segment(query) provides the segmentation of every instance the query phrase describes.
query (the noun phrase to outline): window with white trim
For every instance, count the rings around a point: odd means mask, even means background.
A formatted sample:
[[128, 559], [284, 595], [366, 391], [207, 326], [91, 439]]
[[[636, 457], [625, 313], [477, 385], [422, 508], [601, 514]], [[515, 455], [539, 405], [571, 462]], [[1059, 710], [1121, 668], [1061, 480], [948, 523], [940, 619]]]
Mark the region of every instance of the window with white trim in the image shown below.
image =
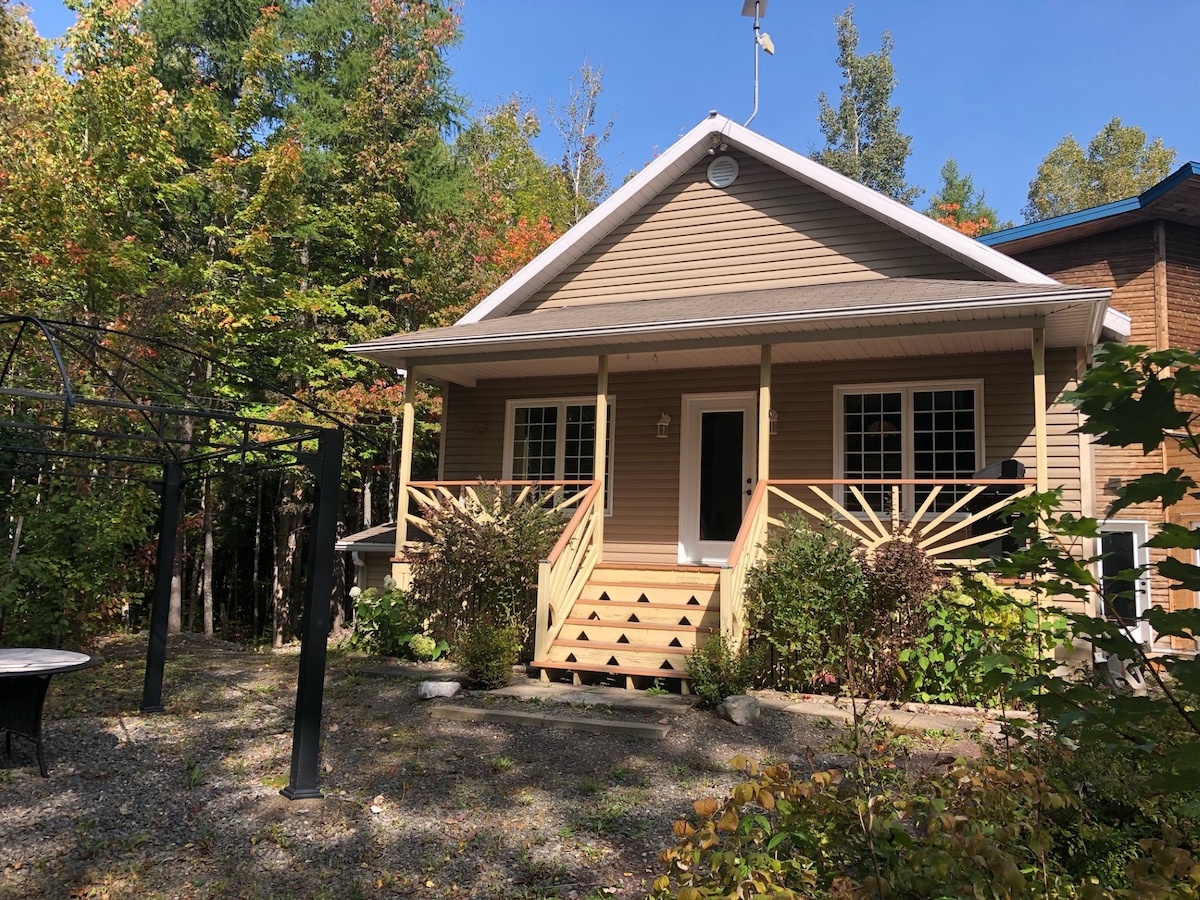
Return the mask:
[[[595, 461], [596, 407], [594, 399], [583, 398], [508, 401], [506, 415], [504, 479], [539, 481], [592, 481], [595, 476]], [[612, 515], [612, 492], [611, 487], [613, 467], [612, 440], [614, 417], [614, 403], [611, 397], [608, 404], [608, 421], [605, 452], [607, 475], [605, 482], [605, 514]]]
[[1146, 544], [1148, 537], [1148, 523], [1140, 520], [1109, 520], [1100, 523], [1100, 548], [1099, 579], [1100, 583], [1099, 616], [1133, 629], [1149, 606], [1149, 582], [1146, 568], [1149, 562]]
[[[983, 454], [982, 423], [982, 382], [850, 386], [835, 388], [836, 441], [835, 478], [848, 480], [943, 480], [968, 479], [982, 467]], [[861, 485], [857, 487], [875, 512], [890, 512], [892, 491], [889, 485]], [[927, 498], [932, 487], [906, 485], [901, 491], [902, 514], [912, 515]], [[946, 486], [938, 493], [932, 508], [943, 511], [970, 489], [965, 486]]]

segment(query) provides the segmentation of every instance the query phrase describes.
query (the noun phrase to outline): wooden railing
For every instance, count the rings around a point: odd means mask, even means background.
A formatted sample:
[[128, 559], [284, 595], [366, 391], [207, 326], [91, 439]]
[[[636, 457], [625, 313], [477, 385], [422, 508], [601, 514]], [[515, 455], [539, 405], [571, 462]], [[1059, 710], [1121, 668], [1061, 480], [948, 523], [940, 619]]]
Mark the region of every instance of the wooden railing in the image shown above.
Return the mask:
[[[731, 553], [721, 573], [721, 633], [737, 641], [744, 626], [744, 594], [748, 572], [761, 557], [769, 530], [783, 526], [779, 507], [802, 513], [814, 526], [826, 520], [859, 543], [867, 553], [895, 539], [911, 540], [940, 565], [965, 565], [971, 563], [962, 552], [1005, 536], [1010, 530], [999, 515], [1015, 499], [1034, 492], [1036, 478], [986, 480], [762, 480], [757, 485]], [[874, 508], [867, 494], [886, 500], [886, 513]]]
[[600, 523], [604, 510], [602, 485], [594, 481], [585, 493], [581, 494], [574, 513], [548, 557], [539, 564], [535, 641], [535, 660], [545, 660], [551, 645], [558, 635], [565, 619], [583, 590], [602, 554]]
[[739, 640], [744, 626], [744, 600], [746, 579], [750, 570], [762, 555], [769, 522], [769, 482], [761, 479], [756, 486], [726, 565], [720, 572], [720, 612], [721, 634], [735, 641]]
[[405, 527], [412, 524], [426, 537], [431, 526], [422, 513], [426, 509], [452, 504], [462, 512], [483, 521], [490, 520], [498, 512], [502, 497], [499, 489], [507, 491], [516, 504], [535, 503], [550, 512], [562, 512], [583, 502], [588, 490], [595, 483], [590, 481], [517, 481], [513, 480], [477, 481], [446, 481], [410, 482], [407, 486], [408, 496], [416, 500], [419, 512], [415, 513], [408, 511], [411, 504], [404, 504]]

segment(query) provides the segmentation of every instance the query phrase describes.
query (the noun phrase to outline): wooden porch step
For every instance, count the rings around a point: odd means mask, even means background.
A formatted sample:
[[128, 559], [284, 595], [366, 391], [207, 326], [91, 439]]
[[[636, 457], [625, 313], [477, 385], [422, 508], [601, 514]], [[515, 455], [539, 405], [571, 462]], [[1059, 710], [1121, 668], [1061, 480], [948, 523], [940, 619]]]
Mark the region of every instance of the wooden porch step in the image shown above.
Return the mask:
[[716, 602], [719, 597], [719, 585], [671, 585], [619, 584], [591, 580], [583, 588], [580, 599], [583, 602], [597, 602], [606, 603], [617, 602], [634, 603], [657, 602], [661, 604], [675, 604], [697, 606], [707, 606]]
[[609, 665], [622, 669], [627, 667], [664, 669], [664, 671], [682, 671], [686, 669], [687, 658], [694, 648], [672, 647], [640, 647], [630, 644], [618, 644], [603, 646], [596, 642], [555, 641], [545, 656], [552, 660], [559, 659], [561, 663]]
[[560, 660], [535, 660], [529, 664], [531, 668], [565, 671], [589, 672], [617, 676], [629, 676], [653, 678], [677, 678], [683, 680], [691, 680], [686, 670], [667, 670], [655, 668], [616, 666], [578, 662], [567, 662]]
[[604, 563], [596, 566], [589, 580], [594, 583], [600, 583], [608, 585], [669, 586], [676, 585], [719, 586], [720, 569], [708, 567], [650, 567], [638, 565], [623, 566], [619, 564]]
[[592, 650], [601, 650], [626, 653], [630, 652], [643, 653], [665, 656], [690, 654], [694, 647], [686, 646], [658, 645], [629, 642], [569, 639], [559, 638], [553, 642], [552, 647]]
[[710, 634], [718, 631], [719, 627], [651, 622], [632, 622], [622, 619], [602, 619], [576, 618], [572, 617], [564, 620], [564, 629], [568, 626], [579, 626], [587, 628], [618, 629], [653, 631], [658, 630], [672, 632], [681, 632], [697, 634]]

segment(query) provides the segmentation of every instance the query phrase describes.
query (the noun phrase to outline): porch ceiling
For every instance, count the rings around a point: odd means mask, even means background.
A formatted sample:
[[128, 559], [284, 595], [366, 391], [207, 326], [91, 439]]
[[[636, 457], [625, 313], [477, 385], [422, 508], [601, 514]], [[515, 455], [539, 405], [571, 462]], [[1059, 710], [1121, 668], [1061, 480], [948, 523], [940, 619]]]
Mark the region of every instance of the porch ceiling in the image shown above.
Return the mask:
[[1098, 338], [1109, 291], [1056, 285], [910, 279], [878, 279], [868, 281], [601, 304], [550, 310], [383, 338], [346, 349], [396, 368], [419, 368], [424, 378], [470, 384], [480, 379], [518, 375], [582, 373], [595, 370], [595, 355], [609, 354], [611, 369], [630, 371], [736, 365], [756, 362], [760, 343], [773, 343], [777, 362], [862, 359], [1020, 349], [1029, 346], [1029, 329], [1044, 326], [1047, 346], [1085, 346]]

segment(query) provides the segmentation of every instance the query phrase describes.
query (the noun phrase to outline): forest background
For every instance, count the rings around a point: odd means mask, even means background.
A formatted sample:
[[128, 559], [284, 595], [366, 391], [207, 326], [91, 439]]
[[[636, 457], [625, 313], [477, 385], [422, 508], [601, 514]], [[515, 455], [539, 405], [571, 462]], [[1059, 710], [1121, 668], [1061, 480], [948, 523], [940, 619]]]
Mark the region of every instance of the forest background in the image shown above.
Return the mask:
[[[391, 0], [289, 0], [266, 6], [246, 0], [101, 0], [79, 4], [79, 19], [56, 46], [37, 36], [21, 6], [0, 3], [0, 313], [30, 314], [156, 337], [200, 354], [142, 358], [142, 365], [167, 372], [191, 400], [260, 417], [307, 418], [315, 406], [354, 426], [343, 474], [343, 531], [387, 521], [394, 511], [399, 387], [396, 376], [338, 351], [347, 343], [451, 322], [593, 208], [620, 182], [604, 156], [615, 122], [601, 112], [602, 69], [585, 61], [544, 117], [518, 96], [470, 113], [446, 61], [461, 36], [459, 16], [444, 3]], [[120, 616], [133, 627], [144, 621], [157, 502], [149, 491], [115, 473], [84, 480], [53, 468], [17, 475], [0, 503], [8, 565], [0, 573], [0, 641], [73, 644]], [[172, 626], [279, 644], [294, 630], [311, 488], [296, 469], [261, 477], [212, 466], [189, 484], [172, 600]], [[875, 52], [860, 53], [851, 9], [835, 19], [841, 96], [817, 98], [824, 144], [815, 158], [909, 203], [922, 194], [904, 179], [913, 140], [900, 129], [889, 35]], [[1025, 214], [1031, 220], [1133, 193], [1166, 176], [1174, 150], [1113, 118], [1086, 148], [1065, 137], [1035, 174]], [[928, 214], [971, 235], [1001, 224], [970, 177], [949, 160], [940, 186], [923, 197]], [[439, 398], [423, 392], [415, 476], [434, 476]], [[114, 372], [130, 395], [155, 398], [143, 371]], [[39, 362], [19, 356], [5, 367], [36, 381]], [[541, 152], [544, 131], [557, 141], [550, 159]], [[869, 145], [888, 149], [884, 160], [860, 152]], [[275, 383], [300, 403], [261, 389]], [[0, 468], [19, 470], [10, 453]]]

